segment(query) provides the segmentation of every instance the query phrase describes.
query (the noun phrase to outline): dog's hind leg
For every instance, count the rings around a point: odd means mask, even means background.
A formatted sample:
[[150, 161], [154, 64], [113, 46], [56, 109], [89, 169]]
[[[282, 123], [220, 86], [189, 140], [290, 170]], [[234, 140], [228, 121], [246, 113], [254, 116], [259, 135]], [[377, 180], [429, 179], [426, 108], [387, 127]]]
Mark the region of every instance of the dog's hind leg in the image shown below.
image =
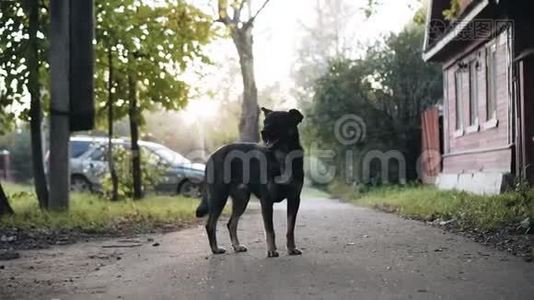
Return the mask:
[[246, 246], [240, 244], [237, 234], [237, 228], [239, 219], [245, 210], [247, 206], [248, 202], [250, 198], [250, 192], [247, 187], [236, 187], [231, 190], [230, 194], [232, 198], [232, 212], [231, 217], [227, 225], [229, 232], [231, 241], [235, 252], [246, 252], [247, 250]]
[[225, 253], [225, 249], [218, 247], [216, 236], [216, 228], [218, 219], [227, 201], [228, 195], [228, 191], [227, 187], [222, 187], [222, 188], [210, 190], [209, 209], [209, 214], [208, 219], [206, 225], [206, 230], [208, 237], [210, 246], [213, 254], [221, 254]]

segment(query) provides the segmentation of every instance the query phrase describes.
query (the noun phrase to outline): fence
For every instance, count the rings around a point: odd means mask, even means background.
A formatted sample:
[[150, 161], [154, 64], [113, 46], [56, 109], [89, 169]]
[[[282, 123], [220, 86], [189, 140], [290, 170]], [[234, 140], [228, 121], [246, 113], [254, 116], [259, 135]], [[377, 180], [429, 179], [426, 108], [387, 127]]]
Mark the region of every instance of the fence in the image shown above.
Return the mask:
[[422, 145], [421, 166], [420, 166], [422, 173], [421, 180], [425, 183], [430, 184], [434, 183], [436, 178], [441, 170], [441, 142], [440, 119], [439, 107], [432, 107], [421, 114], [422, 130]]

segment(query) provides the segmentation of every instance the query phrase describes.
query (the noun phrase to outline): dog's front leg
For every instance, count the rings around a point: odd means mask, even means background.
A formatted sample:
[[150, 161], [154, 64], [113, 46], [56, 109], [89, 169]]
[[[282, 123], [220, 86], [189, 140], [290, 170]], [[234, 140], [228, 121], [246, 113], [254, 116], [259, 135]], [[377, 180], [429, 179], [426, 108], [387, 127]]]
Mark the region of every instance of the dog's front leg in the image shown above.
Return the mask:
[[302, 251], [296, 248], [294, 234], [296, 219], [300, 203], [300, 196], [298, 196], [293, 198], [289, 198], [287, 204], [287, 232], [286, 236], [287, 242], [286, 244], [288, 253], [290, 255], [301, 255]]
[[268, 257], [278, 257], [279, 255], [276, 249], [275, 238], [275, 234], [273, 224], [273, 203], [267, 199], [262, 199], [261, 201], [262, 215], [266, 234], [266, 238], [268, 251]]

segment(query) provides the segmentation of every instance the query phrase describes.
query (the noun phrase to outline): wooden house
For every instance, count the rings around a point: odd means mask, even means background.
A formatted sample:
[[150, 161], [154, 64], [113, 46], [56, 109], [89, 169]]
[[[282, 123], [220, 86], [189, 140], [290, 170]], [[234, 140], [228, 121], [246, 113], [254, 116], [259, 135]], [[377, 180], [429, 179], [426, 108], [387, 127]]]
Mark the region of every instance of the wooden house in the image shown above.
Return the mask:
[[534, 116], [534, 60], [534, 1], [492, 0], [429, 0], [423, 60], [442, 64], [444, 77], [443, 102], [443, 141], [442, 170], [435, 183], [441, 188], [464, 190], [481, 194], [497, 194], [509, 187], [518, 179], [534, 181]]

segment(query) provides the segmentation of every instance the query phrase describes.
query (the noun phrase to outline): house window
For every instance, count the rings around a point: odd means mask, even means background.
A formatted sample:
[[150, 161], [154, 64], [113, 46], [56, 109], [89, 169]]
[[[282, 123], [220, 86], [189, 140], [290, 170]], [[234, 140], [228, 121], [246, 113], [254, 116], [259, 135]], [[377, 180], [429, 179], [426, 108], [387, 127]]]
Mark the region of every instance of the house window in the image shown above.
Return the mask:
[[487, 92], [486, 105], [486, 119], [489, 120], [496, 119], [497, 103], [497, 51], [496, 44], [492, 44], [487, 50], [486, 61], [486, 70], [487, 74], [486, 79]]
[[463, 103], [462, 98], [462, 86], [463, 82], [462, 78], [462, 74], [461, 70], [457, 70], [455, 73], [455, 118], [456, 116], [455, 124], [455, 128], [458, 132], [459, 131], [463, 129], [463, 111], [462, 107]]
[[474, 126], [478, 125], [478, 67], [478, 61], [474, 60], [469, 63], [469, 125]]

